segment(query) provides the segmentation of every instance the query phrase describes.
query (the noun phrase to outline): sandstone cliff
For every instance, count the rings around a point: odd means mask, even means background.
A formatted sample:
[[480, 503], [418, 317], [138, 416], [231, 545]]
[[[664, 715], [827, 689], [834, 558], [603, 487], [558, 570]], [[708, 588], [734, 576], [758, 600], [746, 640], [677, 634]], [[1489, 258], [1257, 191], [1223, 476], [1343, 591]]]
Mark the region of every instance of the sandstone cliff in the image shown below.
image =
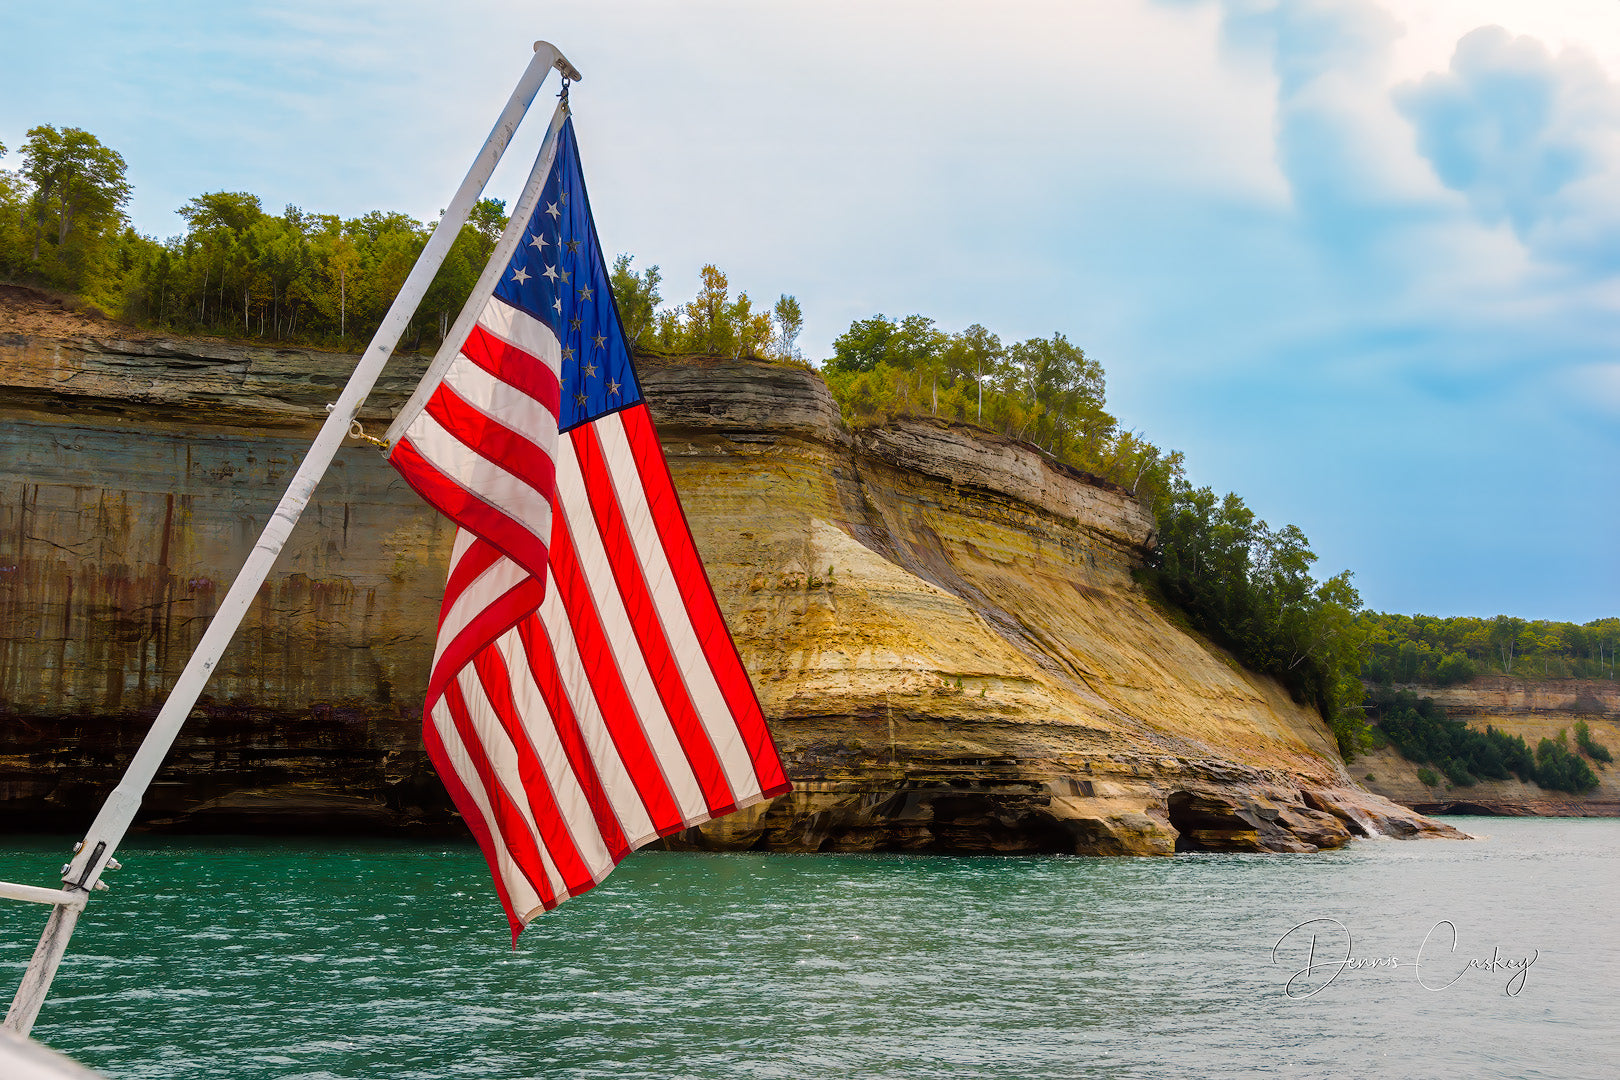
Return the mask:
[[[1594, 739], [1620, 759], [1620, 685], [1610, 681], [1564, 679], [1528, 680], [1503, 676], [1482, 676], [1462, 685], [1443, 687], [1414, 685], [1399, 688], [1436, 700], [1452, 719], [1461, 719], [1479, 731], [1491, 726], [1510, 735], [1521, 735], [1533, 751], [1542, 738], [1554, 738], [1565, 731], [1573, 749], [1574, 723], [1585, 720]], [[1467, 813], [1566, 816], [1620, 816], [1620, 763], [1594, 769], [1600, 786], [1581, 795], [1549, 790], [1516, 780], [1483, 782], [1460, 788], [1442, 778], [1438, 787], [1425, 786], [1418, 777], [1418, 765], [1406, 760], [1391, 746], [1353, 761], [1351, 770], [1370, 790], [1426, 813]]]
[[[796, 784], [793, 794], [678, 838], [696, 846], [798, 850], [1036, 851], [1119, 854], [1195, 849], [1312, 851], [1356, 836], [1451, 832], [1357, 786], [1340, 763], [1323, 723], [1276, 686], [1180, 630], [1132, 582], [1153, 525], [1132, 498], [1010, 441], [924, 421], [851, 434], [813, 373], [758, 363], [645, 364], [642, 375], [701, 551]], [[8, 826], [63, 829], [84, 820], [138, 741], [354, 360], [351, 356], [197, 342], [50, 339], [0, 336], [0, 414], [8, 433], [0, 456], [0, 817]], [[151, 828], [418, 830], [456, 827], [419, 746], [418, 715], [451, 530], [402, 485], [374, 450], [359, 446], [342, 451], [146, 802]], [[421, 364], [397, 360], [369, 407], [379, 422], [398, 406]]]

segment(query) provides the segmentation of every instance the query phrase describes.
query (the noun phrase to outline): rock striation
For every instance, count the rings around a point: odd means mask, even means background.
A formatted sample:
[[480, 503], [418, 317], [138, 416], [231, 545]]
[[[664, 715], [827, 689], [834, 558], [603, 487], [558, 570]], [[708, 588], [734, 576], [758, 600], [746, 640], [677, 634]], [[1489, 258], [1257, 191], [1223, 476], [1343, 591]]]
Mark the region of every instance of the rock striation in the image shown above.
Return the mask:
[[[745, 361], [644, 362], [642, 376], [697, 542], [796, 785], [791, 794], [671, 839], [676, 846], [794, 851], [892, 850], [1166, 855], [1179, 850], [1315, 852], [1363, 835], [1460, 835], [1361, 787], [1345, 770], [1319, 717], [1158, 611], [1131, 577], [1153, 542], [1152, 520], [1128, 493], [1048, 459], [1027, 445], [945, 422], [909, 421], [852, 433], [813, 372]], [[63, 829], [80, 825], [120, 773], [354, 360], [342, 355], [210, 343], [0, 336], [0, 649], [0, 820], [12, 828]], [[420, 748], [419, 712], [452, 531], [406, 489], [373, 449], [343, 450], [219, 669], [144, 807], [147, 828], [415, 832], [460, 828]], [[399, 361], [368, 406], [379, 424], [402, 402], [423, 361]]]
[[[1562, 731], [1574, 750], [1574, 724], [1584, 720], [1593, 738], [1620, 761], [1620, 684], [1606, 680], [1547, 679], [1534, 680], [1489, 674], [1455, 686], [1404, 686], [1399, 688], [1437, 701], [1451, 719], [1460, 719], [1479, 731], [1490, 727], [1523, 738], [1533, 751], [1542, 738], [1556, 739]], [[1620, 816], [1620, 765], [1593, 766], [1600, 783], [1596, 789], [1580, 795], [1549, 790], [1517, 780], [1487, 781], [1460, 788], [1441, 777], [1438, 786], [1425, 785], [1418, 777], [1419, 765], [1405, 759], [1391, 746], [1357, 759], [1351, 766], [1369, 790], [1425, 813], [1461, 813], [1520, 816]]]

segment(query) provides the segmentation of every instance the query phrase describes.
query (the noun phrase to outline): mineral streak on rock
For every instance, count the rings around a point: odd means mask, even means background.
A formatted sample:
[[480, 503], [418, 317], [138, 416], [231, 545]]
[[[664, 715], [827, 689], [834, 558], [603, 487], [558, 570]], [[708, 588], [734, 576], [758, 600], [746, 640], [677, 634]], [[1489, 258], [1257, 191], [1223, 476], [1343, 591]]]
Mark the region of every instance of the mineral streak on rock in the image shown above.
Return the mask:
[[[643, 377], [699, 547], [797, 787], [792, 794], [672, 838], [674, 845], [725, 849], [1168, 854], [1177, 850], [1315, 851], [1361, 835], [1456, 834], [1359, 787], [1342, 767], [1318, 715], [1177, 627], [1150, 603], [1131, 577], [1152, 542], [1152, 520], [1128, 493], [1049, 460], [1027, 445], [943, 422], [908, 421], [851, 434], [818, 377], [798, 369], [732, 361], [644, 362]], [[207, 343], [0, 338], [7, 436], [0, 459], [0, 818], [13, 827], [61, 829], [82, 824], [134, 749], [353, 363], [352, 356]], [[419, 715], [452, 530], [405, 488], [373, 449], [341, 452], [146, 801], [151, 828], [421, 831], [459, 828], [420, 748]], [[365, 414], [380, 424], [405, 397], [422, 362], [396, 362]]]

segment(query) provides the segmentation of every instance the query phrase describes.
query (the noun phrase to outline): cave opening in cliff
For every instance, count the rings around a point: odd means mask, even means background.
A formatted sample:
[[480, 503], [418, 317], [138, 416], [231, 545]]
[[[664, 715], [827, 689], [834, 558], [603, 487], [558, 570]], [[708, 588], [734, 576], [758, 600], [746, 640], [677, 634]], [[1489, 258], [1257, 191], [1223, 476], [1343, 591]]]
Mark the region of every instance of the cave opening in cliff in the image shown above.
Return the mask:
[[1194, 808], [1194, 796], [1188, 791], [1178, 791], [1170, 794], [1167, 804], [1168, 817], [1171, 825], [1177, 832], [1174, 848], [1176, 853], [1209, 850], [1206, 846], [1200, 843], [1196, 837], [1195, 830], [1199, 828], [1199, 817]]

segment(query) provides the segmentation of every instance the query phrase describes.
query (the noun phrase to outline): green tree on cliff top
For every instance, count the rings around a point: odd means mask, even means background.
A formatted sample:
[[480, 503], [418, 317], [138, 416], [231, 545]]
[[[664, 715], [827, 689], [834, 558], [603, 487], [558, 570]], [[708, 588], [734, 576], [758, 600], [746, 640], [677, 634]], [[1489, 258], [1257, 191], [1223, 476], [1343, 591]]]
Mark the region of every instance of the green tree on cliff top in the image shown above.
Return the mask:
[[611, 272], [610, 285], [627, 342], [633, 351], [647, 343], [654, 325], [656, 309], [663, 299], [658, 290], [662, 279], [660, 268], [656, 264], [638, 272], [632, 269], [633, 256], [622, 252], [614, 260]]
[[21, 149], [19, 170], [6, 174], [0, 184], [0, 200], [16, 223], [0, 232], [0, 267], [10, 276], [34, 280], [62, 289], [100, 294], [107, 278], [120, 268], [118, 248], [124, 237], [124, 208], [131, 195], [124, 158], [85, 130], [42, 125], [30, 128]]
[[798, 361], [799, 353], [795, 343], [803, 327], [803, 315], [796, 297], [782, 293], [774, 306], [773, 311], [777, 358], [787, 362]]

